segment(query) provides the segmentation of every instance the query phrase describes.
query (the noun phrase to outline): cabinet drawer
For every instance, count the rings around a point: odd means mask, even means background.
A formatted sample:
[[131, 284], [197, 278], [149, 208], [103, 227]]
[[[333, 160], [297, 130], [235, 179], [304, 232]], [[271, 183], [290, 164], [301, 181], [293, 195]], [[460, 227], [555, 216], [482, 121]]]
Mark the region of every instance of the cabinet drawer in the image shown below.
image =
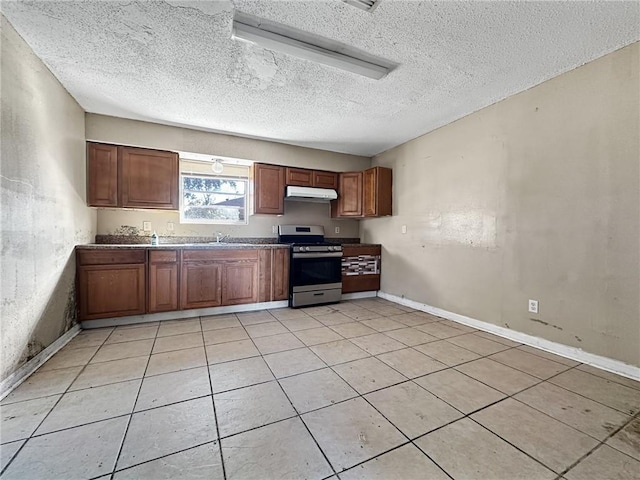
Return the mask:
[[313, 171], [313, 186], [315, 187], [333, 189], [338, 189], [338, 173], [333, 172], [321, 171]]
[[343, 246], [343, 257], [349, 257], [363, 255], [381, 255], [381, 246]]
[[313, 171], [305, 169], [286, 167], [286, 185], [309, 187], [313, 187]]
[[165, 251], [150, 251], [149, 255], [149, 259], [150, 263], [173, 263], [177, 262], [177, 251], [173, 250], [167, 250]]
[[99, 265], [122, 264], [130, 264], [145, 263], [146, 250], [142, 248], [141, 249], [131, 250], [110, 249], [98, 250], [79, 250], [77, 253], [77, 258], [79, 265]]
[[349, 293], [369, 291], [376, 291], [380, 289], [380, 275], [361, 275], [359, 276], [343, 276], [342, 281], [342, 293]]
[[247, 260], [258, 261], [258, 249], [245, 250], [225, 249], [223, 250], [184, 250], [182, 254], [183, 262], [212, 261], [230, 261]]

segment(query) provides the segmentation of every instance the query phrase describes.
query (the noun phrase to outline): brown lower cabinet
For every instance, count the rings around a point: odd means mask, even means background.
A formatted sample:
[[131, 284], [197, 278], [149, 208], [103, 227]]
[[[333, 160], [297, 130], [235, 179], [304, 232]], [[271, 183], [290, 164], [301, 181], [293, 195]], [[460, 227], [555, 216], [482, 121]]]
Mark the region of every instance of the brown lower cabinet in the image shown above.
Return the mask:
[[93, 250], [79, 251], [77, 257], [77, 295], [79, 320], [87, 320], [143, 314], [146, 309], [145, 250], [122, 250], [110, 249], [108, 250]]
[[289, 249], [265, 249], [259, 251], [259, 278], [258, 282], [259, 288], [259, 302], [288, 300], [289, 296]]
[[256, 257], [256, 260], [248, 261], [224, 262], [222, 273], [222, 305], [233, 305], [251, 303], [256, 303], [258, 299], [258, 262]]
[[180, 308], [185, 309], [212, 307], [226, 305], [234, 305], [246, 303], [256, 303], [258, 299], [258, 249], [234, 250], [183, 250], [182, 255], [182, 276], [180, 284], [181, 298]]
[[202, 262], [183, 262], [181, 273], [180, 292], [180, 309], [186, 309], [222, 306], [222, 267], [221, 263], [201, 261]]
[[132, 249], [107, 248], [103, 249], [77, 249], [77, 293], [79, 317], [81, 321], [140, 314], [283, 300], [288, 299], [289, 250], [267, 248], [245, 249]]
[[178, 256], [179, 252], [176, 250], [149, 251], [148, 268], [149, 296], [148, 297], [148, 312], [151, 313], [178, 310], [178, 277], [179, 271]]
[[381, 245], [344, 245], [343, 250], [342, 277], [342, 293], [349, 293], [369, 291], [376, 291], [380, 289], [380, 269]]
[[272, 275], [272, 301], [288, 300], [289, 296], [289, 270], [290, 254], [289, 249], [272, 249], [273, 261], [271, 269]]

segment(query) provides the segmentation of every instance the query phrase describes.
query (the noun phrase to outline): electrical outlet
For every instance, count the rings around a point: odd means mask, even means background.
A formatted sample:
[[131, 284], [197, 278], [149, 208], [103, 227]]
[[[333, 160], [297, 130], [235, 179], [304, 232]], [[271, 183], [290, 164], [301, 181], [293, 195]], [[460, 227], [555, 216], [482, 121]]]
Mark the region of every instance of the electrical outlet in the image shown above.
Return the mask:
[[407, 232], [407, 227], [406, 225], [402, 225], [401, 229], [401, 233], [404, 234], [408, 233]]
[[143, 230], [146, 231], [151, 231], [151, 222], [149, 221], [144, 221], [143, 224]]
[[170, 231], [174, 231], [174, 223], [172, 222], [167, 222], [167, 230]]
[[336, 234], [340, 233], [340, 227], [338, 226], [335, 227], [335, 232]]
[[272, 232], [273, 234], [277, 234], [277, 225], [273, 225], [272, 228]]
[[536, 300], [529, 299], [528, 304], [528, 311], [531, 313], [538, 313], [538, 301]]

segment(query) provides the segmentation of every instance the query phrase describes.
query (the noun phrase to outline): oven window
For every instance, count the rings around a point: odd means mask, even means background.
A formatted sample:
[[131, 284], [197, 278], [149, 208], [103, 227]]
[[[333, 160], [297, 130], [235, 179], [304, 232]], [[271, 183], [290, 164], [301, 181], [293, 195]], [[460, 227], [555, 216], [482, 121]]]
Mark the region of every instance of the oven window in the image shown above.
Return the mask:
[[316, 285], [328, 283], [337, 283], [342, 281], [341, 270], [341, 258], [312, 258], [308, 259], [302, 258], [294, 258], [291, 263], [291, 280], [292, 286], [299, 286]]

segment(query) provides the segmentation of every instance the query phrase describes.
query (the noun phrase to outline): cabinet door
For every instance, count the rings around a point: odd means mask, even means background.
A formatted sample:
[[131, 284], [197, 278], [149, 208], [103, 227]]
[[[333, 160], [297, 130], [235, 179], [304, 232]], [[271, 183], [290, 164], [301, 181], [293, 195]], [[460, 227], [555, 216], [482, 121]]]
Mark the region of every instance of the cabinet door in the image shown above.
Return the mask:
[[258, 302], [267, 302], [272, 300], [272, 261], [273, 249], [268, 248], [258, 250]]
[[173, 311], [178, 309], [178, 274], [177, 251], [173, 250], [165, 251], [153, 251], [149, 252], [149, 267], [148, 274], [149, 289], [148, 298], [149, 300], [148, 311], [151, 312]]
[[290, 254], [289, 249], [281, 249], [273, 249], [272, 276], [272, 301], [283, 300], [288, 300], [289, 296], [289, 266]]
[[337, 217], [361, 217], [363, 213], [362, 206], [362, 194], [363, 176], [362, 172], [349, 172], [347, 173], [340, 173], [339, 178], [339, 198], [332, 202], [332, 216]]
[[251, 303], [256, 303], [258, 300], [258, 261], [246, 262], [229, 262], [224, 264], [222, 287], [222, 305], [231, 305]]
[[118, 147], [114, 145], [110, 145], [93, 143], [87, 143], [87, 203], [89, 206], [104, 207], [116, 207], [118, 204], [118, 161], [117, 155]]
[[87, 320], [141, 314], [145, 313], [145, 264], [135, 264], [133, 265], [86, 265], [78, 268], [78, 290], [79, 320]]
[[377, 176], [378, 170], [374, 168], [363, 171], [363, 212], [364, 216], [377, 216]]
[[121, 164], [120, 173], [120, 185], [121, 207], [153, 208], [158, 209], [179, 209], [179, 189], [178, 180], [179, 162], [177, 153], [129, 147], [119, 147], [119, 156]]
[[338, 189], [338, 179], [339, 175], [335, 172], [319, 171], [313, 171], [313, 186], [319, 188]]
[[183, 263], [181, 271], [180, 292], [180, 308], [183, 309], [213, 307], [221, 305], [222, 295], [221, 283], [222, 279], [222, 263], [217, 263], [197, 262], [195, 263]]
[[343, 247], [342, 284], [342, 293], [348, 293], [370, 291], [376, 291], [380, 289], [380, 267], [381, 245], [367, 245], [363, 246], [355, 245], [348, 245]]
[[285, 175], [285, 168], [279, 166], [257, 163], [253, 165], [254, 199], [254, 213], [259, 214], [284, 214], [284, 197]]
[[309, 187], [313, 187], [313, 177], [314, 171], [305, 169], [296, 168], [292, 168], [286, 167], [286, 185], [298, 186]]
[[380, 167], [374, 167], [364, 171], [363, 180], [363, 204], [364, 216], [376, 217], [392, 215], [392, 173], [391, 169]]

